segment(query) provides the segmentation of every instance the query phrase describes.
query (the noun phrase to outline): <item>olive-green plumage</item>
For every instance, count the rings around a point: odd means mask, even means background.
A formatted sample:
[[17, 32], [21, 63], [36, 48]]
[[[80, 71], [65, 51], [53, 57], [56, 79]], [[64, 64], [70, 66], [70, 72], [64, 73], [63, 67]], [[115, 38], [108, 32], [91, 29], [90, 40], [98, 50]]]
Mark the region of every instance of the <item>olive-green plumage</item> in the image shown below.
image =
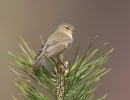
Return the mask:
[[74, 31], [75, 31], [73, 26], [69, 24], [65, 23], [65, 24], [60, 25], [57, 29], [47, 40], [42, 46], [40, 50], [39, 51], [39, 52], [36, 57], [37, 60], [35, 61], [34, 66], [38, 68], [40, 68], [43, 63], [45, 59], [45, 56], [50, 57], [57, 57], [62, 54], [71, 46], [73, 41], [73, 37], [72, 35]]

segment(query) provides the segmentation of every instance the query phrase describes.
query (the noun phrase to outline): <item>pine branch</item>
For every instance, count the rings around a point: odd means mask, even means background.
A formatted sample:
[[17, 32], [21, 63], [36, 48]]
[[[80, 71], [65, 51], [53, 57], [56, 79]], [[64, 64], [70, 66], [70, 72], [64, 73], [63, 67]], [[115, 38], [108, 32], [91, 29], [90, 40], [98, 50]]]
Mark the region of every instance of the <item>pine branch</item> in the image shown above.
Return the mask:
[[[94, 91], [98, 88], [100, 84], [97, 84], [104, 75], [112, 69], [110, 69], [102, 68], [104, 64], [108, 61], [109, 57], [109, 54], [114, 50], [112, 49], [105, 54], [94, 60], [92, 60], [95, 55], [106, 45], [106, 43], [94, 51], [90, 54], [89, 53], [91, 47], [94, 42], [93, 40], [85, 52], [80, 58], [78, 54], [79, 46], [78, 47], [76, 51], [74, 60], [72, 64], [70, 64], [67, 60], [64, 64], [63, 62], [52, 59], [46, 57], [46, 63], [42, 65], [41, 69], [37, 69], [37, 68], [32, 69], [31, 66], [33, 66], [35, 59], [36, 54], [35, 54], [33, 50], [31, 50], [25, 41], [21, 38], [25, 47], [21, 45], [19, 45], [23, 52], [23, 53], [15, 55], [9, 52], [8, 52], [15, 60], [15, 61], [14, 65], [19, 68], [31, 78], [29, 79], [22, 75], [18, 72], [9, 67], [16, 75], [14, 78], [14, 84], [18, 87], [20, 88], [21, 92], [22, 95], [25, 100], [49, 100], [51, 99], [47, 97], [38, 90], [36, 88], [33, 84], [38, 85], [47, 90], [54, 96], [55, 100], [70, 100], [68, 99], [75, 100], [92, 100]], [[98, 99], [99, 100], [103, 100], [106, 96], [105, 94], [102, 98]], [[13, 95], [13, 100], [17, 100]]]

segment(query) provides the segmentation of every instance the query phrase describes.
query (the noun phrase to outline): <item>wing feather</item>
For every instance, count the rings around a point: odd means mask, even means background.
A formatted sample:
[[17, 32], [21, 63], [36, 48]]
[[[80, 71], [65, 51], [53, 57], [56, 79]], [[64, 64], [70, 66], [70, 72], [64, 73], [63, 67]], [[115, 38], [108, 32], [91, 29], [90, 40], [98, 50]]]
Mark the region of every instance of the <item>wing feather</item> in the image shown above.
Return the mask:
[[52, 57], [57, 56], [64, 52], [67, 48], [66, 45], [59, 43], [55, 44], [54, 44], [50, 46], [45, 49], [45, 53], [46, 53], [48, 57]]

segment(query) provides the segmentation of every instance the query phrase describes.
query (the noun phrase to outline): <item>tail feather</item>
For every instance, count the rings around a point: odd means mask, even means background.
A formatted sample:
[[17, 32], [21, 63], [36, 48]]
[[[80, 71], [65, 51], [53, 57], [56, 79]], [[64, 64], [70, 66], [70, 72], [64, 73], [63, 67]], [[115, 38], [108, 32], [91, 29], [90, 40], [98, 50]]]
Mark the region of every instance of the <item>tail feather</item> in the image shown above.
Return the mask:
[[33, 69], [35, 67], [40, 68], [42, 65], [45, 59], [45, 55], [44, 57], [43, 55], [39, 57], [35, 62], [33, 66]]

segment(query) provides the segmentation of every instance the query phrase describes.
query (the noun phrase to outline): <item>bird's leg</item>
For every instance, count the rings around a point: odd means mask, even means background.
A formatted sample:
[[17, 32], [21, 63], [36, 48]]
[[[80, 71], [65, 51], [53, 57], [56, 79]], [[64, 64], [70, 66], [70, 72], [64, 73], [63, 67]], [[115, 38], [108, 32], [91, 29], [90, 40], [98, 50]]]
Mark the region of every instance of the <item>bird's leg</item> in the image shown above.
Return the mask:
[[57, 56], [58, 63], [62, 65], [63, 67], [64, 65], [64, 64], [61, 60], [60, 56]]

